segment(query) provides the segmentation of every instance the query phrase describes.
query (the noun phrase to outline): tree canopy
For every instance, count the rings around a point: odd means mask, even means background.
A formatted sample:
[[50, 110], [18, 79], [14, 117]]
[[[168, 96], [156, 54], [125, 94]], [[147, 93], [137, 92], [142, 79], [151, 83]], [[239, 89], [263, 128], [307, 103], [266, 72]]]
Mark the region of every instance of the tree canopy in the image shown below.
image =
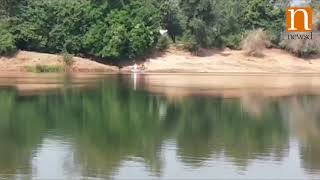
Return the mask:
[[[5, 47], [16, 47], [20, 49], [52, 53], [67, 52], [79, 55], [101, 58], [108, 60], [131, 59], [147, 56], [156, 46], [160, 37], [159, 29], [167, 29], [169, 36], [173, 42], [179, 41], [193, 49], [201, 47], [207, 48], [218, 47], [240, 48], [240, 44], [247, 32], [257, 29], [262, 29], [266, 31], [275, 45], [280, 42], [280, 33], [284, 31], [285, 15], [284, 7], [292, 1], [264, 0], [144, 0], [28, 0], [0, 0], [0, 11], [1, 23], [6, 25], [0, 38], [5, 39], [6, 45], [1, 44], [0, 49], [8, 49]], [[318, 9], [317, 1], [312, 1], [311, 5]], [[162, 47], [166, 47], [164, 40], [160, 40]]]

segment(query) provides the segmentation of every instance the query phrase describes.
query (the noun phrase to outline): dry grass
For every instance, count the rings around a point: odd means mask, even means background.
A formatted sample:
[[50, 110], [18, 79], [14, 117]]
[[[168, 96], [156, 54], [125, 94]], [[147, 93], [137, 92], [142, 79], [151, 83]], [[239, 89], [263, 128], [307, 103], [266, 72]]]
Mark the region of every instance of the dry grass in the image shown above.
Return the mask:
[[290, 40], [286, 39], [281, 42], [280, 45], [283, 48], [295, 55], [299, 57], [307, 57], [311, 55], [319, 53], [320, 47], [320, 37], [318, 33], [313, 35], [313, 39], [311, 40], [297, 40], [299, 39], [294, 40]]
[[313, 29], [317, 29], [315, 30], [319, 32], [320, 30], [320, 12], [317, 12], [315, 16], [313, 16], [313, 23], [314, 21]]
[[[280, 44], [281, 47], [286, 50], [299, 57], [307, 57], [316, 54], [320, 53], [320, 20], [316, 17], [320, 17], [318, 13], [315, 17], [314, 15], [313, 26], [313, 35], [312, 40], [308, 39], [302, 39], [304, 40], [298, 39], [294, 40], [290, 39], [291, 40], [287, 39], [283, 40]], [[304, 33], [299, 33], [302, 34]]]
[[266, 32], [261, 29], [256, 29], [258, 30], [254, 30], [248, 33], [247, 37], [242, 41], [242, 48], [245, 52], [246, 55], [250, 56], [254, 56], [259, 57], [263, 56], [263, 51], [269, 43], [269, 41]]
[[65, 67], [56, 65], [42, 65], [38, 64], [35, 66], [25, 66], [25, 70], [26, 68], [27, 72], [40, 73], [56, 73], [65, 72]]

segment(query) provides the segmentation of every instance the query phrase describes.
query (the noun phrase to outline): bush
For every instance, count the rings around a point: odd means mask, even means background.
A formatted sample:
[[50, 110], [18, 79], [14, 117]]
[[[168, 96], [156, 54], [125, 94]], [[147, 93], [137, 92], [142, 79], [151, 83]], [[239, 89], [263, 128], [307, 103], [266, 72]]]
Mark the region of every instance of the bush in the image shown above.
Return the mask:
[[307, 57], [314, 54], [320, 53], [320, 38], [318, 34], [314, 35], [312, 40], [297, 40], [299, 39], [293, 40], [289, 40], [287, 39], [282, 41], [280, 44], [281, 47], [291, 53], [299, 57]]
[[157, 50], [162, 51], [166, 50], [169, 46], [169, 40], [168, 36], [161, 36], [158, 41], [157, 46], [156, 45]]
[[226, 47], [233, 49], [241, 49], [241, 42], [243, 38], [243, 35], [241, 34], [237, 34], [235, 35], [231, 35], [224, 37], [223, 38], [223, 43], [225, 46]]
[[[307, 39], [305, 40], [300, 39], [292, 40], [286, 39], [284, 40], [280, 43], [280, 47], [295, 55], [299, 57], [307, 57], [316, 54], [320, 53], [320, 34], [319, 36], [320, 30], [320, 20], [315, 20], [313, 26], [314, 31], [313, 34], [313, 39], [311, 40]], [[303, 33], [299, 33], [302, 34], [303, 36]]]
[[184, 35], [183, 39], [182, 37], [183, 48], [188, 51], [196, 55], [197, 55], [198, 52], [200, 48], [200, 45], [196, 42], [195, 38], [191, 35]]
[[15, 52], [16, 49], [14, 37], [9, 31], [7, 26], [2, 22], [0, 22], [0, 55], [9, 55]]
[[62, 52], [63, 60], [67, 66], [71, 66], [74, 62], [73, 57], [73, 55], [68, 53], [69, 52], [64, 52], [63, 54]]
[[250, 31], [247, 36], [242, 42], [242, 48], [248, 56], [263, 56], [263, 52], [262, 52], [266, 47], [269, 43], [270, 45], [266, 32], [261, 29], [257, 29], [257, 30]]

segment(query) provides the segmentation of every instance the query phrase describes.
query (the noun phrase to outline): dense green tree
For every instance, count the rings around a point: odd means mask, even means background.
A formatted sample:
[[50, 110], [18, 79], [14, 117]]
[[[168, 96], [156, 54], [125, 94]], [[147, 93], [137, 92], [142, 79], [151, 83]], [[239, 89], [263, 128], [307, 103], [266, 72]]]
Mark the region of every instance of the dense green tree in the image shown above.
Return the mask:
[[251, 0], [247, 2], [248, 4], [246, 8], [245, 9], [244, 16], [244, 20], [245, 28], [250, 30], [255, 29], [261, 28], [269, 33], [271, 40], [276, 43], [279, 43], [281, 34], [284, 30], [285, 24], [285, 13], [284, 9], [279, 6], [276, 5], [276, 3], [269, 0]]
[[183, 20], [183, 27], [185, 31], [185, 35], [188, 36], [198, 44], [203, 47], [207, 47], [210, 46], [212, 40], [209, 38], [211, 33], [213, 33], [213, 29], [212, 27], [216, 24], [217, 18], [215, 12], [214, 14], [214, 9], [215, 1], [209, 0], [180, 0], [179, 3], [179, 7], [184, 17]]
[[254, 29], [261, 28], [269, 32], [273, 41], [277, 43], [280, 37], [280, 33], [283, 31], [285, 20], [284, 11], [274, 2], [267, 0], [227, 0], [223, 1], [213, 0], [192, 0], [188, 1], [181, 0], [179, 4], [183, 16], [183, 29], [185, 35], [191, 37], [196, 43], [202, 47], [222, 47], [226, 46], [232, 48], [239, 48], [239, 46], [244, 34], [248, 31]]
[[[175, 42], [181, 39], [189, 50], [195, 51], [200, 47], [210, 48], [215, 47], [229, 47], [235, 49], [240, 48], [240, 44], [247, 32], [260, 28], [266, 31], [275, 45], [279, 43], [281, 34], [284, 30], [285, 16], [284, 12], [286, 5], [293, 1], [266, 0], [147, 0], [33, 0], [0, 0], [0, 17], [9, 19], [11, 24], [8, 29], [12, 36], [17, 47], [21, 49], [53, 53], [66, 52], [108, 59], [129, 59], [146, 56], [155, 47], [159, 38], [159, 28], [167, 29], [169, 37]], [[317, 10], [318, 1], [312, 0], [311, 5]]]
[[90, 23], [90, 5], [88, 1], [84, 0], [79, 1], [75, 0], [66, 1], [62, 0], [54, 0], [50, 1], [40, 0], [29, 1], [27, 6], [22, 8], [20, 13], [18, 15], [18, 20], [15, 27], [14, 26], [13, 31], [16, 36], [18, 47], [23, 49], [56, 53], [66, 50], [72, 53], [78, 53], [82, 48], [82, 37], [86, 32]]
[[14, 36], [10, 33], [8, 25], [6, 22], [0, 20], [0, 55], [8, 55], [14, 52], [16, 49], [15, 43]]
[[177, 36], [181, 36], [182, 34], [182, 30], [181, 23], [179, 18], [180, 12], [177, 0], [161, 0], [159, 6], [162, 19], [162, 25], [164, 29], [168, 30], [168, 34], [174, 43], [176, 42], [176, 40]]
[[160, 25], [160, 17], [159, 10], [153, 5], [151, 1], [146, 0], [144, 1], [133, 1], [122, 9], [112, 10], [106, 17], [90, 27], [90, 30], [85, 34], [84, 43], [88, 53], [92, 55], [105, 58], [105, 57], [114, 58], [129, 58], [140, 57], [153, 48], [157, 41], [159, 35]]
[[0, 18], [3, 17], [7, 17], [12, 16], [16, 14], [20, 6], [25, 5], [27, 1], [28, 0], [0, 0]]
[[214, 28], [215, 29], [214, 33], [212, 37], [214, 40], [212, 45], [217, 47], [221, 47], [226, 46], [230, 48], [236, 49], [239, 48], [240, 43], [243, 38], [244, 30], [244, 9], [246, 8], [247, 4], [247, 0], [226, 0], [224, 1], [217, 1], [217, 4], [215, 8], [216, 13], [219, 18], [217, 19], [217, 23]]
[[17, 16], [16, 24], [12, 30], [16, 36], [17, 44], [19, 48], [23, 49], [55, 53], [66, 51], [70, 53], [89, 55], [104, 58], [118, 59], [122, 58], [124, 59], [144, 56], [156, 43], [159, 35], [160, 23], [160, 16], [159, 11], [150, 0], [116, 1], [106, 1], [72, 0], [68, 1], [62, 0], [54, 0], [50, 1], [42, 0], [35, 0], [29, 2], [20, 12]]

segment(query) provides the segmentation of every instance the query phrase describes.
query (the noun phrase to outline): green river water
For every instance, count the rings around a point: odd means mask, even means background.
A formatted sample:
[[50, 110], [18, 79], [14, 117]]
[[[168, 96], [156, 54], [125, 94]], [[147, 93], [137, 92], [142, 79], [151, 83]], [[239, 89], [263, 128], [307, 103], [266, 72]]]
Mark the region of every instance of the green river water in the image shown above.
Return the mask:
[[66, 88], [62, 91], [26, 95], [22, 95], [13, 88], [0, 88], [0, 178], [19, 179], [98, 179], [102, 178], [119, 179], [211, 179], [257, 178], [270, 179], [274, 178], [299, 179], [320, 178], [320, 96], [300, 95], [272, 98], [261, 98], [257, 97], [250, 100], [243, 98], [225, 98], [217, 96], [196, 95], [173, 98], [160, 93], [154, 93], [143, 88], [134, 87], [126, 80], [117, 76], [96, 82], [96, 86], [89, 88]]

